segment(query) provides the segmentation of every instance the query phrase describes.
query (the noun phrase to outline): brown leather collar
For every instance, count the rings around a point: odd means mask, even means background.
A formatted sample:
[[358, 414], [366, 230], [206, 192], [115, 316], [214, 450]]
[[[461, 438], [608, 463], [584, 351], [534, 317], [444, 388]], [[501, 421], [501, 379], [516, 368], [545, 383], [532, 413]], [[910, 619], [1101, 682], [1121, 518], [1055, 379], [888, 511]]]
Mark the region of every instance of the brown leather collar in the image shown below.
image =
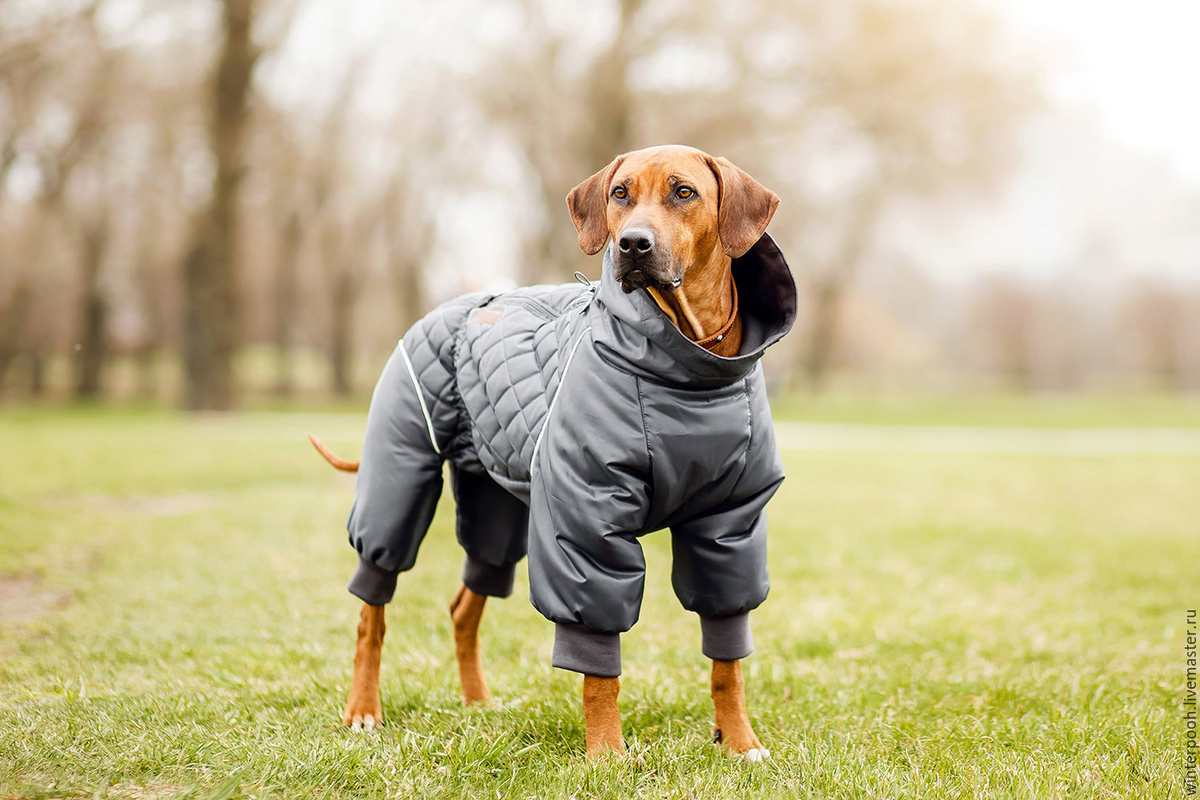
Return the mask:
[[731, 281], [732, 287], [732, 310], [729, 318], [725, 324], [715, 333], [702, 339], [695, 340], [695, 344], [709, 350], [722, 341], [732, 328], [737, 318], [739, 306], [737, 285], [735, 281]]

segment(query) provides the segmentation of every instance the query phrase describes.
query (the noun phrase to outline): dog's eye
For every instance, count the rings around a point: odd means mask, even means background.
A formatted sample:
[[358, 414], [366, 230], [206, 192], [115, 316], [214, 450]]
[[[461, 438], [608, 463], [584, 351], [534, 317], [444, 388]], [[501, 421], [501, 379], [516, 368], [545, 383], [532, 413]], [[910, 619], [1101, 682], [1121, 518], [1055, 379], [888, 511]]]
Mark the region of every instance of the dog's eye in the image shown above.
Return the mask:
[[612, 196], [616, 199], [625, 199], [627, 196], [627, 190], [623, 187], [619, 186], [612, 189]]
[[681, 199], [689, 199], [695, 194], [694, 190], [686, 186], [681, 186], [676, 191], [676, 195]]

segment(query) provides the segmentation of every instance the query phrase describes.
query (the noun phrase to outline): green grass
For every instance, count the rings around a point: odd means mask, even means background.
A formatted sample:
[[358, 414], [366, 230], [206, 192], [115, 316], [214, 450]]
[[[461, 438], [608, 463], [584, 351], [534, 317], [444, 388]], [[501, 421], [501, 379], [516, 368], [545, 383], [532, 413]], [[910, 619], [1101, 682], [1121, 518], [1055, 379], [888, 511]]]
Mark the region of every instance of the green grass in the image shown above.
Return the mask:
[[1080, 428], [1109, 426], [1132, 427], [1200, 427], [1200, 395], [1140, 392], [1083, 394], [1063, 393], [1028, 394], [988, 392], [929, 396], [907, 393], [871, 393], [830, 391], [819, 394], [791, 393], [772, 400], [772, 407], [777, 418], [801, 420], [809, 422], [932, 425], [1009, 426], [1043, 428]]
[[48, 613], [20, 622], [0, 620], [0, 797], [503, 797], [1162, 798], [1182, 796], [1183, 610], [1200, 605], [1200, 458], [1135, 456], [1092, 458], [786, 452], [787, 481], [771, 507], [771, 597], [753, 616], [758, 652], [745, 662], [751, 715], [774, 759], [756, 767], [724, 758], [708, 743], [711, 709], [697, 623], [672, 598], [667, 535], [645, 538], [649, 570], [641, 623], [626, 637], [622, 703], [629, 755], [597, 766], [585, 761], [578, 677], [549, 668], [552, 628], [527, 604], [523, 573], [513, 599], [490, 604], [484, 624], [485, 665], [502, 709], [461, 708], [446, 610], [461, 564], [449, 507], [443, 507], [413, 572], [405, 576], [390, 611], [383, 677], [385, 730], [355, 736], [337, 726], [350, 672], [357, 605], [343, 588], [355, 560], [342, 528], [354, 486], [313, 455], [302, 434], [315, 429], [346, 454], [357, 452], [362, 416], [259, 413], [190, 419], [156, 411], [0, 411], [0, 578], [41, 576], [34, 598]]

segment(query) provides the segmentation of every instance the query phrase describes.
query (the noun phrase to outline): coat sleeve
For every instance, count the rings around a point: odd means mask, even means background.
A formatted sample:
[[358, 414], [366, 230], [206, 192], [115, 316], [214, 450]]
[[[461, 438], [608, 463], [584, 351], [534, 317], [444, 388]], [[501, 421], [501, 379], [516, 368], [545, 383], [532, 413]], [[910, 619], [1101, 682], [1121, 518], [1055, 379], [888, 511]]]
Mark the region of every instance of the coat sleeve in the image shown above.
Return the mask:
[[435, 451], [422, 411], [418, 394], [401, 352], [407, 343], [402, 339], [389, 360], [377, 384], [371, 402], [354, 500], [347, 523], [350, 544], [359, 552], [360, 564], [348, 590], [369, 604], [382, 606], [391, 600], [398, 573], [413, 567], [421, 543], [430, 525], [443, 487], [441, 455]]
[[767, 519], [764, 504], [777, 485], [769, 487], [733, 506], [672, 528], [672, 549], [673, 553], [672, 586], [685, 609], [710, 617], [727, 617], [751, 611], [765, 601], [769, 588], [767, 561]]
[[672, 526], [673, 571], [672, 584], [677, 596], [685, 608], [706, 617], [722, 618], [743, 614], [759, 606], [766, 598], [769, 588], [767, 561], [767, 528], [766, 505], [784, 480], [784, 473], [763, 391], [751, 396], [751, 403], [758, 405], [750, 418], [766, 422], [754, 429], [745, 456], [745, 467], [728, 497], [705, 515]]
[[555, 403], [536, 452], [531, 479], [529, 542], [530, 599], [539, 612], [555, 623], [580, 626], [597, 633], [622, 633], [636, 624], [643, 592], [645, 561], [636, 535], [644, 527], [648, 505], [648, 460], [642, 416], [633, 378], [601, 366], [590, 352], [563, 383], [563, 396]]

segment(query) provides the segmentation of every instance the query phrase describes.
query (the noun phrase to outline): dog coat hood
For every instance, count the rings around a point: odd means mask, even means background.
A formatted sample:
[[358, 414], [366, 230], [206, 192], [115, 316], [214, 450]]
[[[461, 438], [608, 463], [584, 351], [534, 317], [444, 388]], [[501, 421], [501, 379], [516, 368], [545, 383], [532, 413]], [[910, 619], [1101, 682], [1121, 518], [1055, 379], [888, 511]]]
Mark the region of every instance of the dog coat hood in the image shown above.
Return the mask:
[[[638, 536], [670, 528], [674, 551], [673, 584], [683, 606], [713, 620], [742, 617], [767, 594], [764, 506], [783, 479], [759, 360], [792, 327], [798, 295], [788, 265], [772, 239], [765, 235], [731, 268], [738, 287], [743, 334], [741, 353], [722, 358], [693, 343], [676, 329], [643, 289], [626, 295], [616, 281], [610, 252], [606, 252], [600, 285], [539, 287], [455, 299], [432, 312], [406, 334], [380, 380], [374, 395], [348, 533], [367, 568], [393, 575], [411, 567], [440, 492], [442, 460], [451, 460], [452, 476], [485, 476], [529, 507], [526, 514], [506, 513], [502, 523], [480, 523], [475, 533], [463, 534], [463, 518], [478, 500], [458, 495], [459, 537], [471, 558], [508, 568], [525, 553], [527, 532], [532, 603], [557, 626], [555, 665], [599, 675], [620, 673], [619, 634], [637, 622], [645, 568]], [[707, 627], [705, 653], [729, 660], [750, 648], [748, 625], [710, 646]]]
[[626, 294], [616, 282], [611, 247], [606, 249], [603, 262], [603, 275], [596, 302], [605, 311], [593, 319], [593, 341], [606, 360], [635, 375], [666, 384], [705, 388], [722, 385], [741, 379], [754, 368], [769, 346], [780, 340], [792, 328], [797, 312], [797, 290], [791, 273], [781, 252], [769, 235], [765, 235], [745, 254], [732, 262], [732, 273], [739, 290], [742, 340], [740, 353], [732, 358], [719, 356], [687, 339], [671, 322], [643, 289]]
[[[691, 342], [672, 324], [644, 290], [626, 294], [616, 282], [610, 246], [605, 252], [600, 284], [585, 288], [577, 284], [523, 289], [488, 298], [466, 317], [455, 358], [458, 390], [471, 425], [474, 453], [491, 477], [518, 496], [527, 497], [534, 456], [565, 367], [582, 345], [584, 363], [575, 368], [593, 377], [577, 375], [573, 380], [604, 394], [612, 389], [591, 357], [598, 357], [604, 366], [654, 385], [690, 390], [720, 388], [747, 379], [767, 349], [790, 329], [796, 317], [797, 295], [794, 281], [780, 250], [766, 234], [748, 253], [733, 262], [733, 277], [739, 288], [743, 334], [742, 351], [735, 357], [721, 357]], [[572, 427], [579, 422], [576, 408], [563, 408], [564, 424]], [[631, 403], [636, 396], [606, 398], [614, 405]], [[592, 419], [598, 435], [604, 435], [606, 422]], [[684, 406], [696, 401], [698, 396], [688, 395]]]

